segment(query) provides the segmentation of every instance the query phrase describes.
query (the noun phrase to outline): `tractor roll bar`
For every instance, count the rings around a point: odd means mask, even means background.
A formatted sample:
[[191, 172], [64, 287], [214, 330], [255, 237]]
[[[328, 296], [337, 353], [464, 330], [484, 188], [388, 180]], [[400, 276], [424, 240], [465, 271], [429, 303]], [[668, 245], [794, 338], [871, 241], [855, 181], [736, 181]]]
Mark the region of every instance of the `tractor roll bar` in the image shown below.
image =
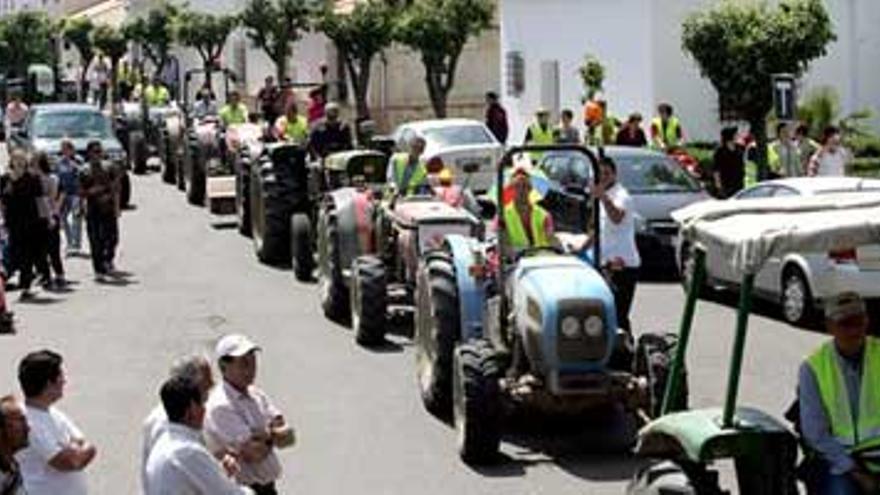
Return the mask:
[[[499, 269], [497, 276], [502, 308], [507, 307], [507, 291], [503, 289], [505, 273], [505, 260], [504, 254], [507, 243], [507, 236], [503, 210], [504, 168], [513, 163], [513, 157], [518, 154], [533, 152], [549, 152], [556, 151], [580, 153], [586, 156], [591, 166], [594, 185], [598, 185], [600, 175], [599, 158], [585, 146], [570, 144], [558, 145], [522, 145], [509, 148], [498, 163], [496, 178], [496, 198], [498, 226]], [[592, 241], [593, 265], [599, 271], [601, 266], [600, 224], [599, 200], [593, 197], [592, 221], [595, 227]], [[501, 311], [499, 312], [501, 328], [505, 328], [506, 315]], [[604, 157], [604, 151], [600, 146], [599, 151], [599, 157]], [[588, 225], [584, 224], [582, 228], [586, 233]]]
[[[189, 99], [189, 86], [192, 80], [193, 74], [205, 74], [207, 71], [203, 68], [194, 68], [185, 72], [184, 79], [184, 85], [183, 98], [184, 112], [188, 111]], [[224, 74], [224, 98], [228, 101], [230, 90], [230, 81], [235, 82], [237, 81], [236, 74], [231, 70], [227, 68], [221, 68], [211, 71], [212, 75], [217, 72]]]

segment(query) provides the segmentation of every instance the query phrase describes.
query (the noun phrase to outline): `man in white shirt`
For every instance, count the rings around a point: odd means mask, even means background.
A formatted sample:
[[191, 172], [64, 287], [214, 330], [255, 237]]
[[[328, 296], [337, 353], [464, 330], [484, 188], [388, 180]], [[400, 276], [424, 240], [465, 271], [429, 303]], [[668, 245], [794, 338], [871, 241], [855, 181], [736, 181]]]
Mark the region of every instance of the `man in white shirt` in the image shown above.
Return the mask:
[[24, 495], [23, 486], [20, 468], [14, 457], [15, 453], [28, 446], [29, 429], [24, 411], [20, 404], [11, 395], [0, 397], [0, 495]]
[[[180, 377], [185, 377], [195, 382], [198, 386], [203, 397], [207, 398], [214, 384], [210, 362], [204, 355], [196, 354], [179, 360], [173, 365], [169, 374], [169, 378]], [[159, 404], [151, 412], [143, 423], [142, 461], [141, 468], [142, 489], [146, 492], [146, 466], [153, 447], [167, 428], [169, 421], [163, 405]], [[233, 461], [225, 458], [224, 462], [228, 464]]]
[[204, 446], [201, 430], [205, 415], [205, 408], [202, 395], [197, 382], [187, 377], [177, 376], [169, 379], [163, 384], [160, 393], [163, 406], [169, 421], [164, 432], [153, 447], [147, 463], [145, 495], [252, 495], [252, 491], [244, 487], [240, 487], [224, 474], [220, 465]]
[[591, 196], [599, 200], [600, 208], [601, 264], [609, 279], [615, 298], [618, 326], [631, 334], [631, 326], [629, 315], [635, 293], [641, 259], [636, 245], [633, 201], [627, 190], [617, 181], [617, 166], [609, 157], [603, 157], [600, 166], [600, 183], [590, 187]]
[[205, 434], [209, 447], [215, 454], [227, 451], [234, 452], [241, 466], [237, 479], [241, 485], [251, 486], [256, 495], [278, 495], [274, 484], [281, 474], [281, 466], [274, 449], [292, 446], [295, 440], [293, 431], [282, 415], [269, 400], [265, 393], [253, 385], [256, 375], [256, 352], [261, 349], [249, 339], [241, 335], [227, 335], [218, 342], [216, 352], [224, 382], [213, 390], [207, 404], [207, 415], [205, 421]]
[[66, 381], [62, 368], [62, 356], [48, 350], [41, 350], [26, 355], [19, 364], [18, 377], [25, 399], [27, 421], [30, 427], [29, 446], [16, 456], [21, 467], [25, 490], [28, 495], [84, 495], [88, 494], [87, 481], [84, 471], [96, 457], [96, 448], [86, 440], [79, 428], [64, 414], [53, 405], [63, 397], [63, 391]]
[[851, 160], [851, 156], [848, 150], [842, 145], [840, 129], [834, 126], [830, 126], [824, 130], [822, 144], [821, 148], [812, 156], [808, 165], [808, 174], [811, 176], [833, 176], [841, 177], [846, 175], [846, 168]]
[[7, 134], [11, 134], [13, 128], [23, 125], [29, 110], [28, 106], [23, 102], [19, 94], [16, 93], [11, 96], [11, 101], [7, 104], [4, 119], [5, 117], [5, 127]]

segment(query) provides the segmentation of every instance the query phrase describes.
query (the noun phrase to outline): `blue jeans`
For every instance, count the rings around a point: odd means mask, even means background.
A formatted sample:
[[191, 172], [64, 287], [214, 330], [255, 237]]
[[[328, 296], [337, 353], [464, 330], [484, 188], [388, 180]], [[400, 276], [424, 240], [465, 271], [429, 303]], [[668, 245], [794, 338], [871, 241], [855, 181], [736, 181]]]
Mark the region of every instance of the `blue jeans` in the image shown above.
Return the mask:
[[862, 495], [861, 487], [847, 474], [839, 475], [831, 474], [829, 470], [825, 470], [819, 478], [819, 487], [821, 495]]
[[79, 196], [66, 196], [61, 208], [60, 215], [61, 225], [65, 235], [67, 250], [81, 250], [82, 228], [83, 219], [81, 199]]

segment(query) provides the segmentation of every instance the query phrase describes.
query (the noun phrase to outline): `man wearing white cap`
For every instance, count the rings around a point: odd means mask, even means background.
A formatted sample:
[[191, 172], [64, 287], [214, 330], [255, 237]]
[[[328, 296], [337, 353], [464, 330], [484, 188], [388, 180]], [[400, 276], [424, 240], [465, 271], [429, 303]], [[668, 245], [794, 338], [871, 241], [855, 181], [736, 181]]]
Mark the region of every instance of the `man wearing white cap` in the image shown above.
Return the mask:
[[808, 446], [818, 455], [817, 476], [819, 494], [876, 494], [880, 488], [880, 340], [866, 335], [869, 323], [864, 302], [857, 293], [848, 292], [829, 299], [825, 306], [826, 326], [834, 339], [819, 347], [800, 367], [798, 391], [802, 432]]
[[216, 355], [223, 380], [212, 392], [206, 405], [205, 434], [209, 447], [215, 453], [232, 452], [237, 455], [241, 469], [237, 476], [238, 483], [252, 488], [256, 495], [277, 495], [275, 483], [281, 474], [281, 466], [274, 449], [291, 446], [295, 440], [293, 430], [287, 423], [280, 411], [272, 404], [264, 392], [253, 385], [256, 375], [256, 353], [261, 349], [253, 342], [243, 335], [226, 335], [216, 345]]

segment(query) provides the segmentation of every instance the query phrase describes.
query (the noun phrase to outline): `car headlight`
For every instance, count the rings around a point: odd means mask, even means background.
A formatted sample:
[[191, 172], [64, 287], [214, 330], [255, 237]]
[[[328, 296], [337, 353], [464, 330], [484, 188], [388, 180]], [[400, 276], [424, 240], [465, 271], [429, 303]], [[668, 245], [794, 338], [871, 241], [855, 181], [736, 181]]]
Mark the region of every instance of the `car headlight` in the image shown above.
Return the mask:
[[588, 337], [593, 338], [597, 338], [601, 336], [603, 331], [603, 321], [599, 316], [593, 315], [584, 320], [584, 325], [585, 333]]
[[579, 320], [573, 316], [568, 316], [562, 319], [561, 330], [564, 336], [569, 339], [576, 339], [580, 337], [580, 330], [581, 328]]

